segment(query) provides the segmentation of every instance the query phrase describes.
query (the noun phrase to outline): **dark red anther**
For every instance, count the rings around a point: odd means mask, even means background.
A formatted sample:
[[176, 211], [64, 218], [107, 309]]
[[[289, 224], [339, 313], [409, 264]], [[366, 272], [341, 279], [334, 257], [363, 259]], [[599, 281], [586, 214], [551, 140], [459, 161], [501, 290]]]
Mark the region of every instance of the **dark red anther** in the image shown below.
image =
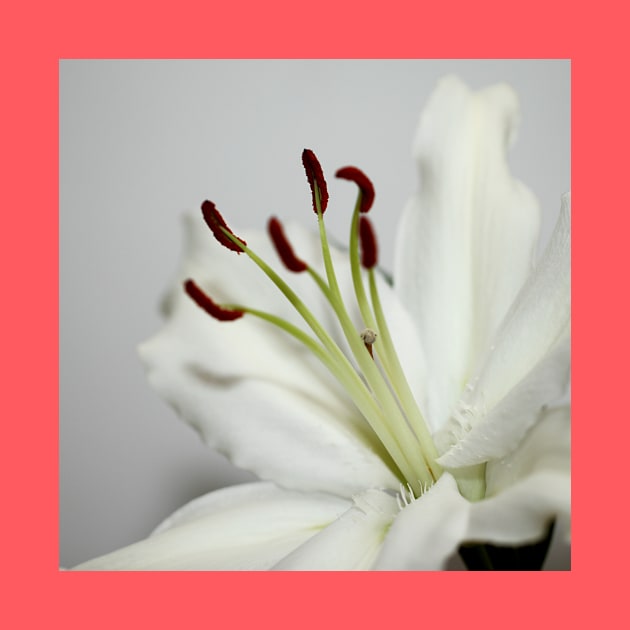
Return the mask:
[[238, 310], [227, 309], [217, 304], [202, 290], [198, 286], [193, 280], [189, 279], [184, 282], [185, 291], [194, 301], [197, 305], [214, 318], [220, 321], [233, 321], [243, 316], [245, 312]]
[[364, 268], [369, 269], [373, 268], [377, 263], [377, 246], [375, 234], [371, 224], [368, 218], [364, 216], [361, 216], [359, 226], [359, 235], [361, 247], [361, 264]]
[[306, 173], [307, 178], [312, 192], [313, 204], [314, 213], [317, 213], [316, 196], [316, 188], [319, 192], [321, 214], [325, 212], [328, 201], [328, 193], [326, 183], [320, 163], [311, 149], [304, 149], [302, 155], [302, 160]]
[[347, 166], [338, 170], [335, 174], [337, 178], [345, 179], [353, 182], [359, 187], [361, 194], [360, 212], [365, 213], [369, 211], [373, 204], [375, 196], [374, 186], [368, 177], [359, 169], [353, 166]]
[[247, 245], [244, 240], [236, 236], [228, 226], [213, 202], [206, 200], [201, 207], [203, 216], [206, 223], [218, 241], [227, 248], [240, 254], [243, 250], [229, 238], [228, 238], [223, 230], [225, 230], [231, 234], [241, 242], [245, 246]]
[[268, 221], [268, 230], [277, 252], [284, 265], [291, 271], [298, 273], [304, 271], [308, 268], [307, 264], [296, 256], [291, 245], [284, 232], [281, 222], [277, 218], [273, 217]]

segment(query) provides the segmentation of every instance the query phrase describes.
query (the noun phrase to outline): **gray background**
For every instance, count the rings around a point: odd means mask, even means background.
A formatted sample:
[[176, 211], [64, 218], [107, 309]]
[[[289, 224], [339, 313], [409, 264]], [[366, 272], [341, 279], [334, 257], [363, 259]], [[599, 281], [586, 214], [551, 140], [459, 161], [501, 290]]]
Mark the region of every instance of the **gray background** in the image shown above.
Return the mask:
[[[520, 94], [523, 118], [518, 141], [510, 157], [513, 172], [538, 194], [544, 213], [544, 238], [548, 237], [558, 212], [561, 194], [570, 188], [570, 62], [565, 60], [177, 60], [65, 60], [60, 62], [60, 564], [67, 567], [145, 537], [164, 517], [190, 499], [214, 489], [253, 478], [203, 446], [195, 433], [181, 422], [147, 385], [134, 348], [159, 329], [158, 300], [177, 267], [181, 243], [180, 214], [210, 197], [237, 227], [263, 227], [269, 214], [312, 221], [307, 184], [299, 161], [303, 147], [314, 149], [327, 173], [336, 207], [352, 207], [355, 192], [348, 186], [335, 186], [332, 174], [337, 167], [356, 163], [373, 179], [377, 190], [376, 222], [383, 265], [391, 269], [395, 224], [404, 203], [417, 184], [410, 148], [420, 110], [438, 78], [454, 72], [475, 88], [507, 80]], [[346, 238], [348, 213], [326, 214], [331, 234]], [[549, 567], [567, 567], [568, 551], [558, 546]]]

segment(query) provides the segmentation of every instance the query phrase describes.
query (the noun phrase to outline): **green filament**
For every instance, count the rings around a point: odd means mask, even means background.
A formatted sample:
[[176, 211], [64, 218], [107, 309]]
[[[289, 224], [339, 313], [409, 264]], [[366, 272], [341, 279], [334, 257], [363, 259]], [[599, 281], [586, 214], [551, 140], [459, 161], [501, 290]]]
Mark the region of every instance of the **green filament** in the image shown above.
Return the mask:
[[278, 316], [240, 305], [224, 305], [228, 308], [248, 313], [277, 327], [298, 341], [316, 357], [341, 384], [365, 419], [378, 441], [375, 446], [372, 436], [367, 440], [382, 455], [381, 449], [385, 449], [384, 461], [401, 481], [407, 483], [415, 495], [419, 496], [438, 479], [442, 471], [436, 461], [438, 453], [400, 364], [384, 315], [373, 269], [367, 270], [370, 300], [365, 289], [359, 255], [358, 231], [361, 191], [358, 196], [351, 223], [350, 242], [350, 266], [357, 303], [365, 326], [377, 332], [379, 338], [373, 347], [376, 351], [375, 358], [367, 349], [346, 308], [334, 268], [321, 206], [321, 192], [315, 179], [313, 189], [325, 274], [324, 278], [308, 265], [306, 269], [335, 312], [353, 356], [356, 366], [352, 363], [304, 303], [282, 278], [248, 246], [224, 227], [219, 228], [224, 236], [246, 254], [280, 290], [310, 329], [314, 336]]

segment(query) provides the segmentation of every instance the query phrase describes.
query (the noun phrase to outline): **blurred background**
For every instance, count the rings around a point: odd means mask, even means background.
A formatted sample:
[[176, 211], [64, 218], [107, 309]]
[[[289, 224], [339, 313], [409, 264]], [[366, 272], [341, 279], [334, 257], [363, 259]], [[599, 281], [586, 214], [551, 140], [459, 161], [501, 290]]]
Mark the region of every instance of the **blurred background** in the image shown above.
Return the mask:
[[[311, 221], [310, 198], [300, 159], [304, 146], [315, 150], [327, 175], [334, 206], [351, 209], [356, 194], [351, 186], [335, 184], [332, 174], [338, 167], [355, 163], [373, 179], [377, 193], [374, 220], [378, 232], [382, 265], [391, 270], [396, 222], [405, 202], [417, 185], [411, 145], [420, 111], [439, 77], [455, 72], [474, 89], [505, 80], [520, 94], [522, 120], [518, 140], [510, 155], [511, 171], [537, 194], [543, 210], [543, 241], [547, 240], [559, 211], [561, 194], [570, 189], [570, 61], [564, 60], [61, 60], [60, 65], [60, 566], [69, 567], [145, 537], [161, 520], [189, 500], [216, 488], [253, 479], [249, 473], [235, 469], [220, 455], [205, 448], [193, 430], [179, 421], [173, 411], [147, 386], [135, 347], [160, 329], [158, 303], [177, 266], [181, 250], [181, 215], [210, 197], [228, 216], [236, 232], [240, 226], [263, 228], [269, 215]], [[326, 214], [330, 234], [346, 240], [348, 213]], [[568, 550], [558, 543], [550, 557], [547, 568], [569, 568]]]

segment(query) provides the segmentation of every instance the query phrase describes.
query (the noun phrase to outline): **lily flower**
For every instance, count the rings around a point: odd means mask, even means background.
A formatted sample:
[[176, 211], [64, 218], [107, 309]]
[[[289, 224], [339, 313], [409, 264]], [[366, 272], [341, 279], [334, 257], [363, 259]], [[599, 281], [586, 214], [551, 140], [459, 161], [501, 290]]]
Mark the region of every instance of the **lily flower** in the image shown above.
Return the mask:
[[346, 251], [330, 245], [323, 216], [329, 207], [328, 185], [314, 152], [305, 149], [302, 158], [310, 188], [318, 233], [271, 219], [268, 233], [233, 233], [213, 202], [203, 202], [202, 216], [186, 216], [186, 255], [165, 303], [166, 322], [162, 330], [139, 349], [152, 386], [212, 447], [227, 455], [235, 465], [255, 472], [262, 481], [221, 489], [193, 501], [168, 518], [145, 540], [77, 566], [76, 570], [439, 570], [458, 550], [473, 569], [482, 555], [487, 568], [535, 568], [526, 564], [497, 565], [502, 547], [528, 547], [532, 554], [556, 522], [556, 534], [569, 538], [570, 496], [570, 408], [558, 404], [568, 387], [570, 354], [570, 196], [564, 196], [560, 217], [546, 251], [535, 261], [541, 214], [532, 192], [511, 176], [505, 158], [519, 118], [516, 95], [506, 84], [474, 93], [455, 77], [441, 80], [422, 114], [414, 146], [421, 185], [404, 210], [398, 231], [393, 284], [379, 271], [376, 235], [368, 217], [376, 198], [368, 177], [355, 167], [340, 168], [336, 176], [359, 188]]

